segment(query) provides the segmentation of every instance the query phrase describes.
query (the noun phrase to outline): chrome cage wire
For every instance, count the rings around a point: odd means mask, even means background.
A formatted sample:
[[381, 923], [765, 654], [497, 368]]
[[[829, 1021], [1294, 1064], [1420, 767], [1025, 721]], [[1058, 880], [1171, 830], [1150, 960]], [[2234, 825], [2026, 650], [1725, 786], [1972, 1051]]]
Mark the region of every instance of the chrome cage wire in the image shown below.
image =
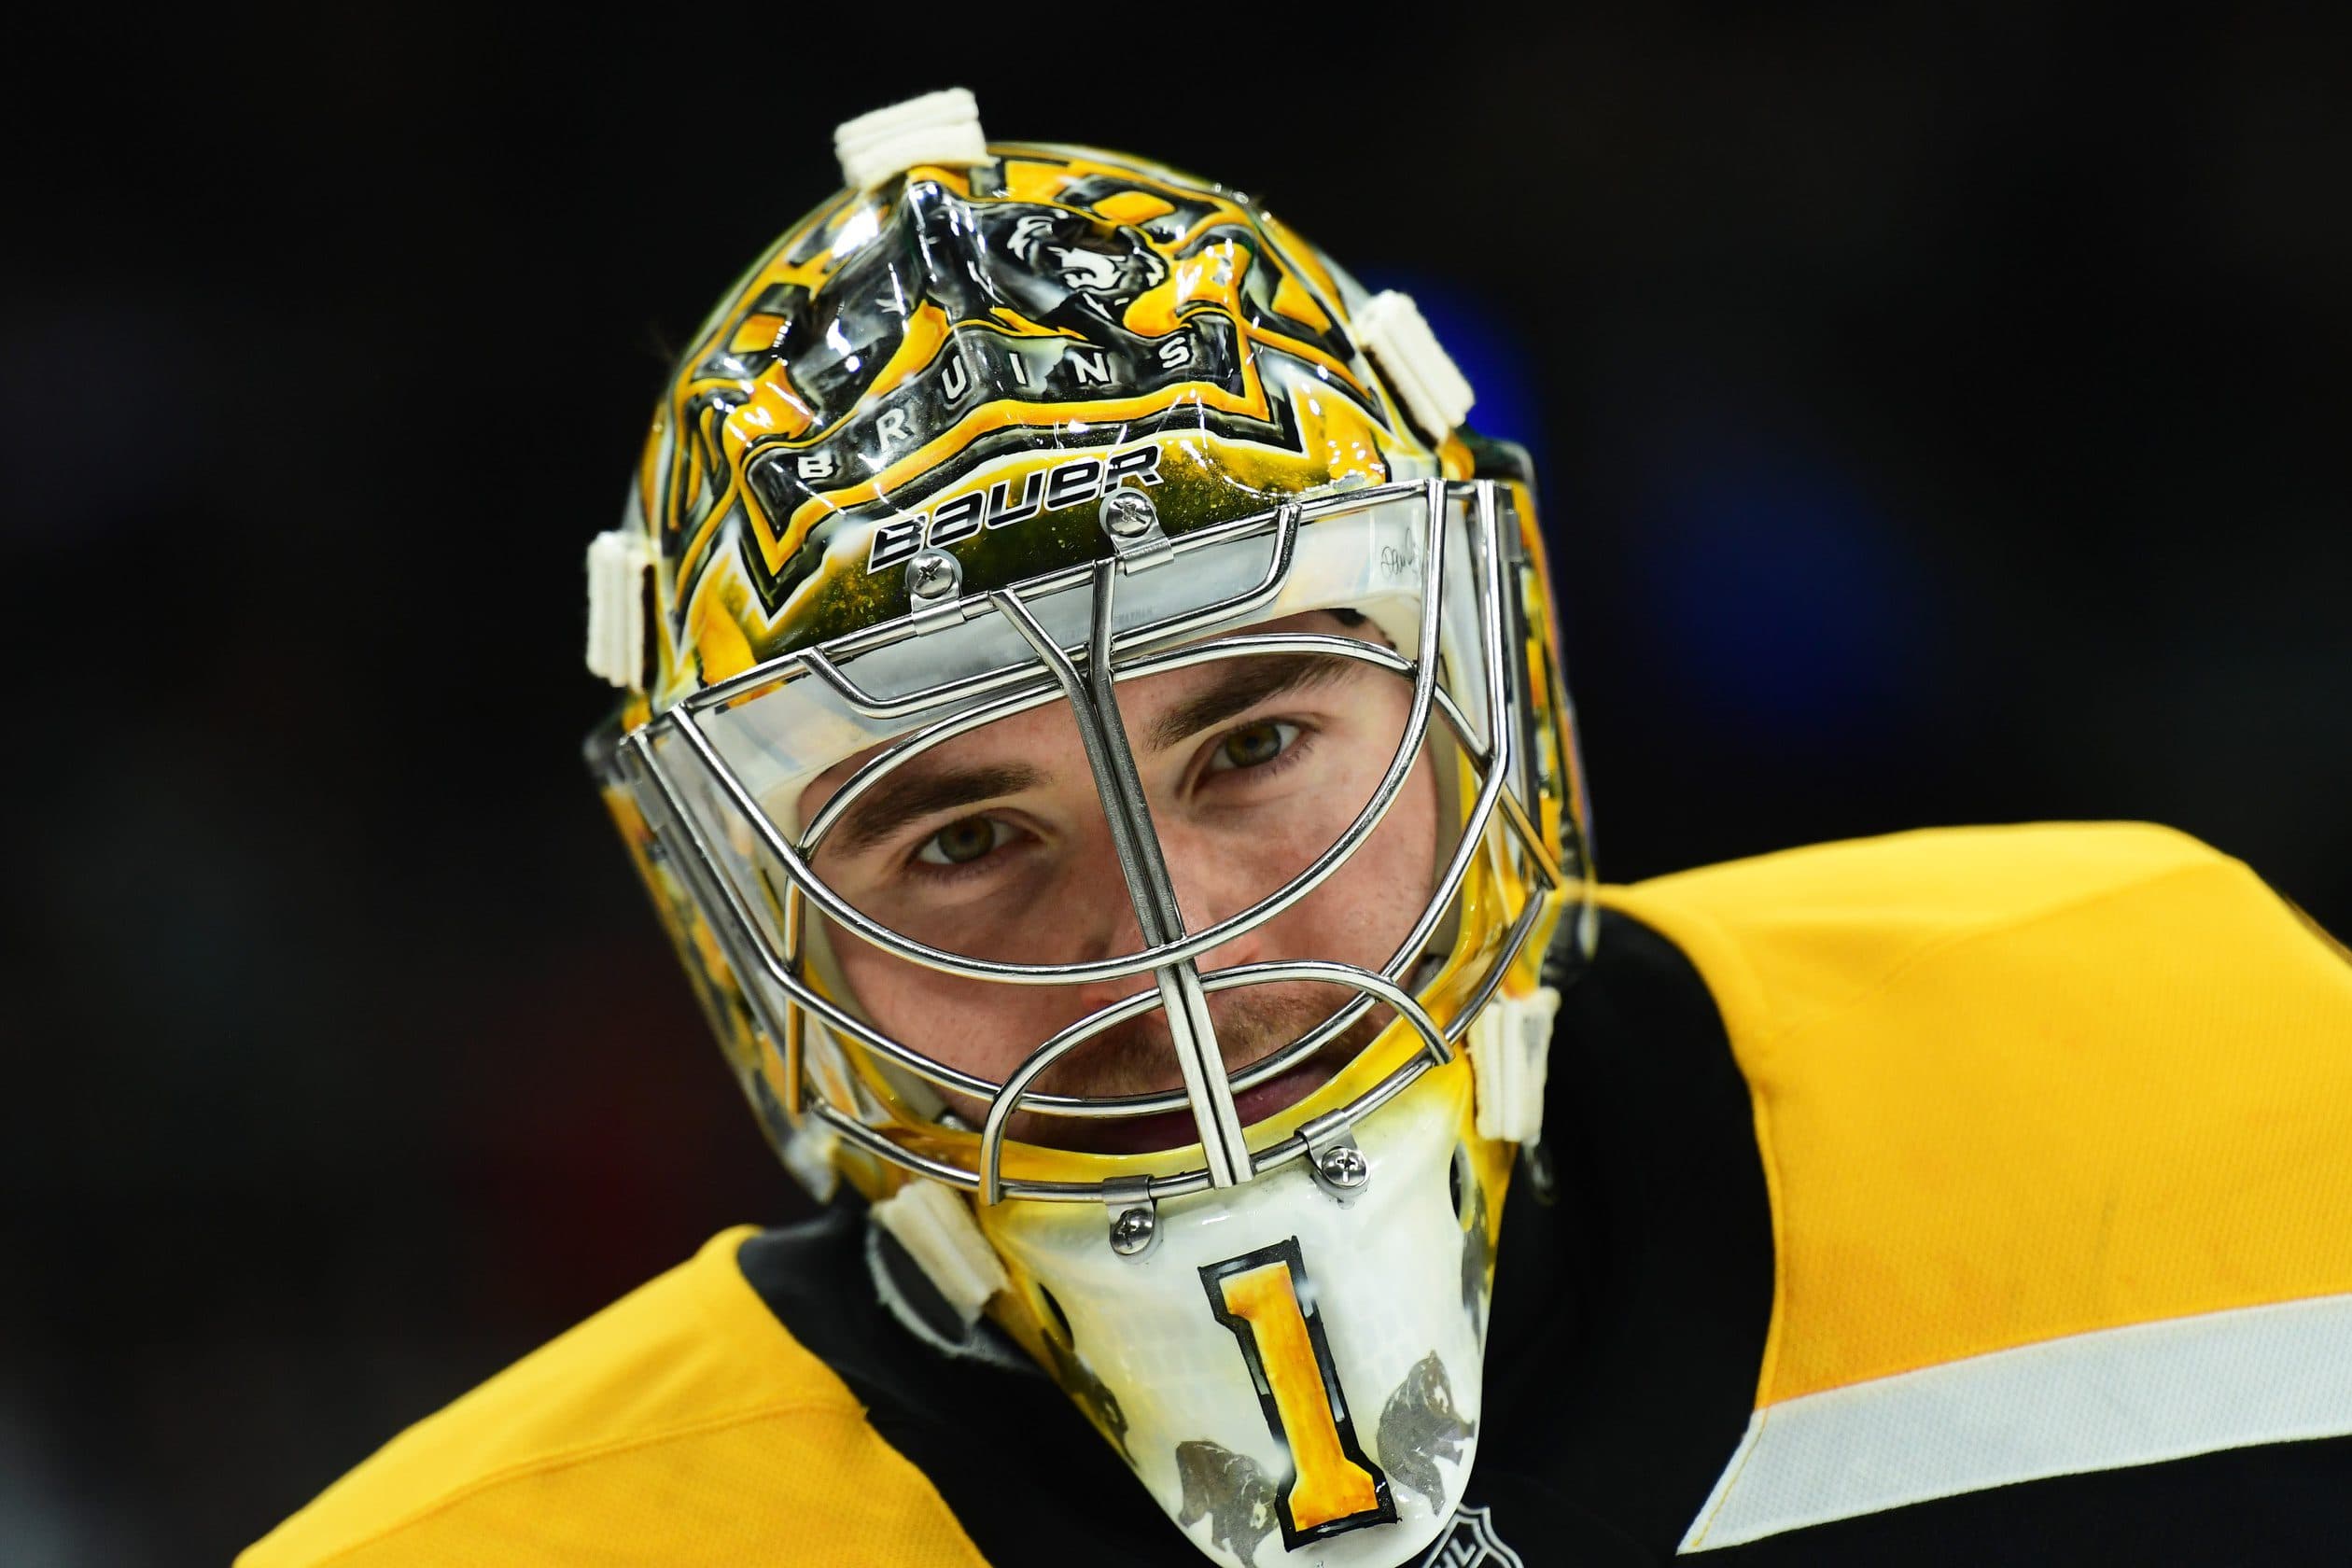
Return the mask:
[[[1202, 1167], [1150, 1180], [1144, 1196], [1155, 1200], [1249, 1181], [1284, 1166], [1361, 1120], [1452, 1054], [1526, 944], [1547, 900], [1568, 877], [1534, 822], [1534, 738], [1512, 722], [1526, 714], [1523, 607], [1503, 580], [1520, 546], [1497, 482], [1433, 480], [1347, 490], [1171, 537], [1157, 562], [1269, 532], [1274, 543], [1263, 579], [1239, 594], [1113, 634], [1113, 612], [1119, 579], [1155, 563], [1120, 554], [963, 599], [958, 618], [1004, 617], [1035, 659], [886, 699], [862, 689], [841, 666], [851, 658], [921, 635], [912, 614], [763, 663], [695, 693], [621, 739], [613, 761], [659, 841], [686, 877], [759, 1027], [782, 1057], [785, 1110], [816, 1116], [861, 1150], [980, 1197], [1105, 1202], [1106, 1183], [1006, 1180], [1001, 1173], [1004, 1127], [1016, 1108], [1070, 1117], [1130, 1117], [1189, 1109], [1201, 1137]], [[1063, 699], [1074, 714], [1145, 943], [1130, 955], [1069, 964], [1010, 964], [959, 956], [916, 942], [861, 914], [817, 876], [808, 861], [849, 805], [907, 759], [986, 723]], [[1315, 861], [1261, 902], [1198, 931], [1185, 931], [1115, 703], [1115, 683], [1212, 660], [1265, 652], [1310, 652], [1360, 660], [1412, 679], [1411, 708], [1396, 751], [1363, 810]], [[1197, 956], [1275, 917], [1311, 893], [1378, 829], [1421, 751], [1434, 707], [1479, 779], [1451, 854], [1421, 917], [1379, 972], [1325, 960], [1258, 963], [1200, 973]], [[1037, 1046], [1001, 1085], [951, 1067], [872, 1027], [816, 990], [803, 973], [807, 907], [900, 959], [947, 973], [1014, 984], [1068, 985], [1152, 973], [1154, 987], [1096, 1009]], [[1418, 497], [1423, 501], [1420, 640], [1411, 659], [1376, 643], [1314, 633], [1237, 635], [1168, 647], [1275, 600], [1291, 572], [1301, 525]], [[783, 833], [706, 733], [703, 716], [750, 693], [801, 679], [823, 682], [864, 718], [894, 721], [958, 701], [979, 704], [898, 736], [864, 763], [795, 836]], [[987, 1100], [977, 1173], [903, 1146], [807, 1082], [804, 1030], [811, 1018], [925, 1082]], [[1407, 977], [1449, 909], [1497, 812], [1545, 889], [1532, 891], [1490, 970], [1450, 1027], [1440, 1029], [1410, 992]], [[1248, 1149], [1232, 1098], [1309, 1056], [1382, 1001], [1422, 1038], [1422, 1049], [1361, 1095], [1259, 1152]], [[1126, 1096], [1064, 1096], [1030, 1090], [1032, 1081], [1088, 1040], [1156, 1006], [1167, 1010], [1183, 1087]], [[1359, 993], [1298, 1039], [1244, 1068], [1227, 1071], [1219, 1056], [1205, 997], [1235, 987], [1284, 982], [1329, 983]], [[746, 822], [786, 877], [778, 952], [656, 744], [669, 735]], [[1448, 503], [1465, 502], [1486, 708], [1483, 739], [1439, 679]], [[1066, 650], [1037, 621], [1031, 603], [1091, 581], [1090, 637]], [[755, 973], [787, 998], [781, 1019]]]

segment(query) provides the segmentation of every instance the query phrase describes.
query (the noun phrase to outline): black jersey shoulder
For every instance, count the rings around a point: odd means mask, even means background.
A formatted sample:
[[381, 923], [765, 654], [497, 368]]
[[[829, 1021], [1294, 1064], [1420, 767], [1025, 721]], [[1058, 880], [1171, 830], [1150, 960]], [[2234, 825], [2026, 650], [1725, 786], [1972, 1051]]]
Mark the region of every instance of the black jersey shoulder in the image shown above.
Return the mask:
[[1466, 1502], [1491, 1505], [1495, 1531], [1529, 1561], [1663, 1560], [1670, 1555], [1740, 1440], [1752, 1410], [1773, 1296], [1771, 1207], [1754, 1136], [1751, 1101], [1715, 1001], [1686, 956], [1659, 933], [1625, 915], [1604, 911], [1594, 957], [1568, 984], [1555, 1026], [1541, 1154], [1533, 1170], [1525, 1159], [1508, 1197], [1497, 1268], [1487, 1370], [1487, 1425]]
[[2096, 1564], [2163, 1564], [2167, 1568], [2298, 1568], [2344, 1562], [2352, 1534], [2352, 1436], [2220, 1450], [2161, 1463], [2040, 1478], [1826, 1523], [1692, 1557], [1692, 1562], [1725, 1568], [1867, 1568], [1897, 1562], [1909, 1568], [2077, 1568]]

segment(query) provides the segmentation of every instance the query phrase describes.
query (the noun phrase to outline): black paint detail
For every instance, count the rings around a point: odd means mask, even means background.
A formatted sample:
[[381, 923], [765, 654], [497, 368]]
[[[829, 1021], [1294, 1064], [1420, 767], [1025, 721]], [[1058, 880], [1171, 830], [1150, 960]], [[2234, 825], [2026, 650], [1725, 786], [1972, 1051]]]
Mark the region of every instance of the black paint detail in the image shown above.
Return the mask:
[[1236, 1335], [1270, 1433], [1289, 1454], [1290, 1441], [1275, 1400], [1253, 1324], [1229, 1311], [1222, 1288], [1225, 1279], [1277, 1263], [1287, 1266], [1295, 1302], [1304, 1321], [1344, 1456], [1372, 1477], [1377, 1505], [1301, 1530], [1294, 1522], [1288, 1490], [1283, 1492], [1277, 1514], [1287, 1549], [1371, 1524], [1395, 1521], [1397, 1514], [1386, 1474], [1365, 1453], [1357, 1438], [1346, 1394], [1336, 1369], [1299, 1243], [1294, 1237], [1239, 1256], [1199, 1267], [1199, 1275], [1215, 1319]]
[[[1167, 478], [1157, 471], [1156, 437], [1177, 430], [1268, 445], [1286, 452], [1304, 453], [1305, 445], [1291, 401], [1278, 399], [1271, 406], [1271, 422], [1184, 402], [1163, 409], [1150, 416], [1102, 428], [1095, 447], [1057, 427], [1015, 425], [987, 432], [881, 502], [868, 502], [822, 519], [772, 574], [756, 548], [741, 558], [766, 614], [778, 614], [794, 592], [819, 572], [837, 530], [900, 515], [902, 509], [925, 507], [932, 497], [951, 490], [975, 471], [1008, 455], [1039, 451], [1113, 456], [1103, 449], [1141, 439], [1155, 441], [1149, 468], [1141, 456], [1128, 456], [1131, 470], [1147, 485]], [[805, 502], [840, 480], [830, 478], [803, 481], [798, 472], [802, 456], [821, 467], [829, 455], [819, 448], [795, 452], [773, 443], [750, 451], [744, 459], [744, 475], [764, 515], [778, 528]], [[1252, 506], [1219, 515], [1178, 517], [1163, 510], [1163, 521], [1171, 534], [1277, 504], [1282, 497], [1267, 492]], [[672, 608], [673, 637], [684, 637], [684, 595]], [[1090, 509], [1085, 531], [1090, 544], [1102, 538], [1091, 525]], [[1024, 526], [1035, 529], [1050, 520], [1039, 520]]]

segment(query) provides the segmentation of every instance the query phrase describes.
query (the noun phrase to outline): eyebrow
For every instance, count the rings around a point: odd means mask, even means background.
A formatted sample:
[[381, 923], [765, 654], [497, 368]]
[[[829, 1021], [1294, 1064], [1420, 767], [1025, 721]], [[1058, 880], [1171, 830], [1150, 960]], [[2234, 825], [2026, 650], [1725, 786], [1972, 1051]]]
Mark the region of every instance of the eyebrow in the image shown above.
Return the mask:
[[1018, 792], [1041, 783], [1045, 775], [1032, 766], [1008, 764], [973, 767], [941, 773], [896, 773], [885, 777], [847, 808], [828, 837], [845, 854], [861, 851], [890, 837], [906, 822]]
[[[874, 786], [847, 809], [827, 837], [827, 846], [841, 853], [855, 854], [890, 838], [906, 822], [1017, 793], [1044, 782], [1045, 774], [1028, 764], [999, 764], [934, 773], [895, 772]], [[1162, 750], [1278, 695], [1337, 680], [1354, 672], [1355, 661], [1327, 654], [1307, 653], [1230, 660], [1210, 685], [1154, 721], [1145, 742], [1150, 750]]]
[[1145, 744], [1152, 750], [1161, 750], [1250, 709], [1275, 696], [1337, 680], [1360, 668], [1357, 661], [1322, 652], [1231, 659], [1210, 685], [1159, 717], [1151, 726]]

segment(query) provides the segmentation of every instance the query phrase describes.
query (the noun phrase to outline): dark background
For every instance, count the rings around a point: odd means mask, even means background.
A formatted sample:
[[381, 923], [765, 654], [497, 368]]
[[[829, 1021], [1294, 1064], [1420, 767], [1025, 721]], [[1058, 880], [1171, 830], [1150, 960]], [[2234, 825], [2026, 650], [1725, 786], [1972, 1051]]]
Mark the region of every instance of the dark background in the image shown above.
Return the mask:
[[2352, 71], [2320, 8], [1636, 7], [1616, 19], [1518, 22], [1455, 6], [1402, 12], [974, 5], [950, 18], [877, 7], [447, 16], [402, 6], [109, 19], [103, 36], [19, 20], [0, 348], [0, 594], [17, 698], [0, 1001], [0, 1559], [14, 1564], [218, 1562], [394, 1432], [730, 1224], [798, 1209], [727, 1080], [576, 759], [608, 696], [581, 668], [583, 546], [612, 520], [669, 351], [763, 244], [832, 189], [831, 126], [913, 91], [966, 83], [999, 137], [1099, 142], [1169, 159], [1255, 192], [1372, 283], [1412, 287], [1484, 393], [1477, 421], [1538, 449], [1606, 873], [1620, 879], [1800, 842], [1934, 823], [2076, 817], [2164, 819], [2235, 852], [2339, 931], [2352, 924], [2352, 629], [2347, 629]]

